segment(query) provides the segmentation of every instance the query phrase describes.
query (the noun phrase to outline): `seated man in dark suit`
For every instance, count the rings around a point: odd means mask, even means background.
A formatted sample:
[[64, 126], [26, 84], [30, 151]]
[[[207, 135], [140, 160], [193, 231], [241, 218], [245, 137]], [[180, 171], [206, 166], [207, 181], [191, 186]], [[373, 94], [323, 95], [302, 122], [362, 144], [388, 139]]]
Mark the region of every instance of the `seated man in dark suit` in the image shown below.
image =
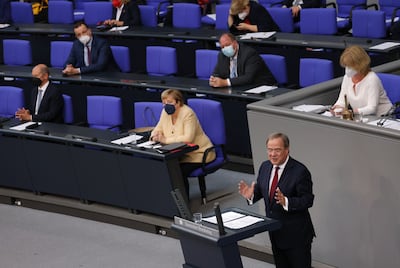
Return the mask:
[[39, 64], [32, 69], [33, 84], [34, 86], [32, 93], [31, 101], [29, 109], [21, 108], [17, 110], [15, 114], [17, 118], [24, 121], [47, 122], [63, 123], [63, 109], [64, 103], [63, 98], [59, 90], [54, 85], [50, 83], [49, 78], [49, 70], [47, 66], [43, 64]]
[[74, 26], [74, 32], [77, 39], [74, 42], [69, 56], [66, 62], [66, 66], [63, 71], [63, 74], [68, 75], [73, 75], [94, 72], [109, 70], [114, 69], [115, 65], [109, 44], [103, 39], [93, 35], [91, 29], [83, 22], [77, 22]]
[[230, 33], [225, 33], [220, 36], [219, 42], [221, 47], [221, 51], [218, 56], [218, 60], [213, 73], [209, 80], [209, 85], [213, 87], [225, 87], [229, 86], [252, 85], [256, 86], [263, 85], [274, 85], [278, 83], [256, 50], [248, 46], [238, 43], [234, 36]]
[[321, 6], [321, 0], [284, 0], [283, 2], [283, 6], [281, 7], [287, 8], [291, 8], [294, 21], [297, 22], [300, 20], [300, 10], [303, 8], [320, 8]]
[[112, 2], [113, 8], [112, 19], [107, 20], [102, 24], [108, 25], [121, 27], [119, 26], [127, 26], [131, 27], [136, 26], [140, 26], [141, 24], [140, 12], [138, 6], [134, 1], [128, 0], [113, 0]]

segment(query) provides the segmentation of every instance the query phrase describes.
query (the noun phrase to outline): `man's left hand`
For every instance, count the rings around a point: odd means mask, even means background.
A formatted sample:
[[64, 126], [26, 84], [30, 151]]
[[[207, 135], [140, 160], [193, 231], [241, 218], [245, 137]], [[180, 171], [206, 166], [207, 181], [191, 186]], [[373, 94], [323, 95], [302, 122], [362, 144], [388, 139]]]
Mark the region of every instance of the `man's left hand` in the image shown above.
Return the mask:
[[281, 191], [280, 191], [279, 187], [276, 188], [275, 197], [276, 203], [282, 205], [284, 207], [286, 204], [285, 197]]

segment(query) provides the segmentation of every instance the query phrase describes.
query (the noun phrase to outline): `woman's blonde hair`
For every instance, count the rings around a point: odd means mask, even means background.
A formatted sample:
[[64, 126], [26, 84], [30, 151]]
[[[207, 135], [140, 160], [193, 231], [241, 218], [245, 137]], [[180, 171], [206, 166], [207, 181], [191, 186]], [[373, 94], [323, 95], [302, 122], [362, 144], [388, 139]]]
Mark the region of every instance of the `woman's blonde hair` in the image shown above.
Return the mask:
[[343, 67], [350, 67], [357, 71], [359, 73], [363, 75], [365, 75], [371, 70], [370, 67], [371, 60], [369, 56], [363, 48], [355, 45], [356, 46], [351, 46], [345, 49], [340, 58], [340, 65]]
[[232, 15], [236, 15], [243, 11], [249, 4], [249, 0], [232, 0], [232, 2], [230, 8], [230, 14]]
[[174, 89], [165, 89], [161, 94], [161, 100], [164, 101], [167, 97], [171, 96], [176, 102], [179, 106], [183, 106], [184, 102], [183, 94], [178, 90]]

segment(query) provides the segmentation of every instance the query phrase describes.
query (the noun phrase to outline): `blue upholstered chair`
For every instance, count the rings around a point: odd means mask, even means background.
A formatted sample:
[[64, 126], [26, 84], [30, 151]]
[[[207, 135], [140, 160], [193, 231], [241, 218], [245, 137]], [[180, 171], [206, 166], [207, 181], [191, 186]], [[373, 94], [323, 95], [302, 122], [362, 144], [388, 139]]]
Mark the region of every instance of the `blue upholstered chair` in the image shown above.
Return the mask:
[[31, 3], [23, 2], [13, 1], [9, 4], [11, 4], [11, 14], [12, 22], [15, 23], [33, 24], [34, 22], [34, 18]]
[[217, 62], [218, 55], [219, 51], [215, 50], [203, 49], [198, 49], [195, 51], [196, 69], [196, 74], [197, 78], [204, 80], [208, 80], [214, 69]]
[[69, 55], [70, 54], [73, 43], [72, 41], [51, 41], [50, 44], [50, 63], [52, 67], [59, 68], [63, 68]]
[[352, 33], [354, 37], [373, 38], [385, 38], [387, 34], [387, 29], [385, 21], [385, 15], [384, 11], [374, 10], [354, 10], [352, 14]]
[[396, 0], [379, 0], [379, 10], [384, 11], [385, 13], [385, 19], [387, 28], [390, 28], [395, 21], [396, 20], [398, 20], [400, 15], [400, 1]]
[[267, 9], [275, 23], [277, 24], [280, 29], [281, 32], [286, 32], [291, 33], [295, 31], [295, 26], [293, 20], [291, 9], [287, 8], [274, 7], [270, 8], [267, 8]]
[[228, 30], [228, 25], [227, 21], [229, 14], [230, 4], [218, 4], [220, 5], [216, 5], [216, 16], [215, 29], [224, 30]]
[[259, 4], [263, 5], [265, 8], [276, 7], [281, 7], [283, 2], [283, 0], [259, 0]]
[[[378, 77], [379, 77], [386, 92], [390, 100], [393, 104], [400, 102], [400, 87], [399, 89], [400, 81], [400, 75], [395, 74], [381, 73], [377, 73]], [[400, 119], [400, 114], [397, 114], [396, 117]], [[398, 108], [397, 110], [395, 111], [400, 112]]]
[[329, 35], [333, 35], [337, 33], [336, 10], [332, 8], [306, 8], [301, 10], [300, 27], [300, 33], [305, 34], [316, 34]]
[[177, 73], [177, 60], [176, 49], [171, 47], [157, 46], [146, 46], [146, 68], [148, 74], [158, 76], [162, 76], [173, 75]]
[[193, 28], [193, 29], [202, 27], [201, 26], [201, 9], [199, 5], [198, 4], [186, 3], [175, 3], [173, 6], [173, 17], [172, 24], [173, 22], [173, 27], [178, 28]]
[[114, 59], [121, 72], [128, 73], [126, 72], [131, 72], [131, 68], [130, 53], [129, 48], [124, 46], [110, 46]]
[[87, 96], [87, 120], [89, 127], [94, 128], [103, 129], [107, 129], [115, 131], [119, 131], [123, 121], [122, 112], [122, 105], [121, 98], [112, 96]]
[[163, 107], [163, 106], [162, 102], [135, 102], [134, 105], [134, 112], [135, 128], [152, 127], [156, 125], [159, 120]]
[[87, 2], [83, 3], [84, 11], [84, 20], [87, 25], [94, 25], [98, 24], [98, 23], [111, 18], [112, 16], [112, 6], [111, 2], [107, 1], [98, 1], [94, 2]]
[[141, 19], [143, 26], [152, 27], [157, 27], [157, 20], [156, 7], [149, 5], [138, 5], [139, 8]]
[[3, 42], [3, 60], [5, 65], [21, 66], [26, 65], [31, 65], [32, 63], [32, 53], [30, 41], [25, 40], [13, 39], [4, 39]]
[[70, 24], [74, 23], [74, 18], [73, 3], [69, 1], [56, 1], [52, 0], [48, 2], [48, 21], [49, 23], [60, 24]]
[[71, 96], [64, 94], [63, 95], [64, 104], [63, 111], [64, 123], [67, 124], [73, 124], [74, 122], [74, 120], [73, 105]]
[[167, 14], [168, 8], [168, 7], [172, 6], [172, 0], [147, 0], [146, 2], [148, 6], [152, 6], [156, 9], [156, 13], [157, 23], [159, 23], [163, 21]]
[[300, 87], [305, 87], [309, 86], [329, 80], [334, 79], [333, 63], [331, 60], [315, 58], [301, 58], [300, 60], [299, 73], [300, 71], [299, 79], [299, 83]]
[[24, 98], [23, 89], [18, 87], [10, 86], [0, 86], [0, 117], [14, 117], [16, 112], [18, 108], [20, 108], [24, 107]]
[[367, 0], [336, 0], [336, 3], [332, 2], [328, 3], [327, 6], [333, 5], [337, 10], [337, 25], [338, 29], [345, 30], [347, 30], [351, 28], [351, 23], [352, 13], [354, 10], [361, 9], [365, 9], [367, 6]]
[[84, 20], [84, 3], [87, 2], [94, 2], [97, 0], [74, 0], [74, 21], [79, 21]]
[[288, 82], [286, 59], [285, 57], [280, 55], [266, 54], [260, 54], [261, 57], [264, 61], [270, 70], [277, 81], [279, 85], [286, 85]]
[[[228, 162], [225, 150], [226, 139], [224, 115], [221, 102], [207, 99], [200, 99], [192, 98], [187, 100], [188, 105], [191, 107], [196, 114], [205, 133], [210, 139], [214, 146], [211, 148], [207, 149], [203, 158], [203, 165], [191, 173], [189, 177], [197, 177], [199, 182], [200, 191], [203, 204], [207, 203], [205, 176], [214, 172], [224, 166]], [[208, 164], [204, 162], [207, 154], [210, 150], [215, 150], [216, 154], [216, 159]]]

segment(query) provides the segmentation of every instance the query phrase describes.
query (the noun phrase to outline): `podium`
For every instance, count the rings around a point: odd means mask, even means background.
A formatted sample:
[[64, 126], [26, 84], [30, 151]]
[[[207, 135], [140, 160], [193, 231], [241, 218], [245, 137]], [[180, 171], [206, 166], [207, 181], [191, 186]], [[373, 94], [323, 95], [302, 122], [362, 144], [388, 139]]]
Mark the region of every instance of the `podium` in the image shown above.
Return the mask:
[[220, 236], [217, 224], [210, 223], [203, 220], [202, 224], [198, 224], [175, 216], [172, 228], [178, 233], [185, 260], [184, 268], [239, 268], [243, 267], [237, 242], [244, 239], [251, 237], [258, 233], [266, 231], [272, 231], [280, 228], [281, 224], [279, 221], [268, 218], [238, 208], [225, 209], [223, 213], [231, 211], [239, 213], [245, 216], [251, 216], [263, 219], [261, 221], [240, 229], [232, 229], [225, 227], [226, 234]]

